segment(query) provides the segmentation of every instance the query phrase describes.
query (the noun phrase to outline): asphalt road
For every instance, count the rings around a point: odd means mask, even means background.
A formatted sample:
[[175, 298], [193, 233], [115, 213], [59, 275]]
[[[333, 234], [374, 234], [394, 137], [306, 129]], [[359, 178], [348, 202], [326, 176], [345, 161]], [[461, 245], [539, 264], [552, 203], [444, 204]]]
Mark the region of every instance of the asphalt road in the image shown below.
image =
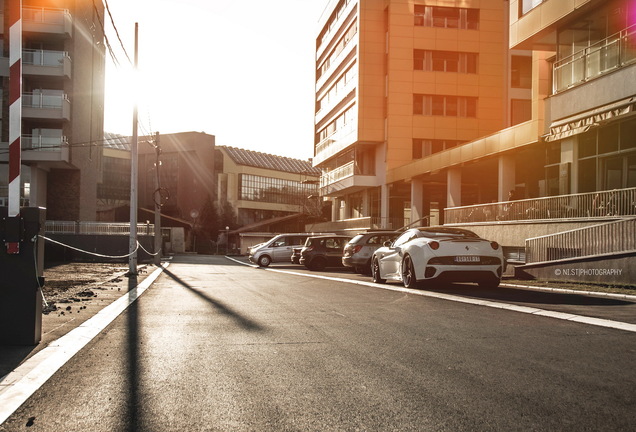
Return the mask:
[[[0, 427], [1, 431], [383, 431], [529, 431], [634, 430], [636, 419], [636, 333], [382, 289], [246, 267], [219, 257], [186, 257], [175, 261], [146, 293], [52, 377]], [[630, 303], [592, 305], [542, 298], [541, 307], [630, 310]], [[474, 292], [465, 295], [494, 297], [498, 294]], [[467, 287], [458, 286], [445, 289], [467, 291]], [[501, 289], [500, 296], [511, 296], [510, 292]]]

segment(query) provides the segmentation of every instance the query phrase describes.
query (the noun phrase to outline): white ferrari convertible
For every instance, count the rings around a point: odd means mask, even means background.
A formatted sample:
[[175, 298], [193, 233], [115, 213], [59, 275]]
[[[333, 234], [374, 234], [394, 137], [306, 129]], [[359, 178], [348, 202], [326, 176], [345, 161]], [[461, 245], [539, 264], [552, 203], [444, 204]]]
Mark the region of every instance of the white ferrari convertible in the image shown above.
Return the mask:
[[383, 247], [376, 250], [372, 258], [372, 280], [377, 283], [384, 283], [388, 280], [402, 282], [405, 287], [412, 288], [418, 286], [430, 285], [433, 281], [456, 282], [477, 282], [480, 286], [493, 288], [499, 285], [504, 267], [504, 259], [502, 249], [498, 243], [480, 238], [477, 234], [465, 229], [446, 227], [427, 227], [410, 229], [401, 234], [393, 243], [386, 242]]

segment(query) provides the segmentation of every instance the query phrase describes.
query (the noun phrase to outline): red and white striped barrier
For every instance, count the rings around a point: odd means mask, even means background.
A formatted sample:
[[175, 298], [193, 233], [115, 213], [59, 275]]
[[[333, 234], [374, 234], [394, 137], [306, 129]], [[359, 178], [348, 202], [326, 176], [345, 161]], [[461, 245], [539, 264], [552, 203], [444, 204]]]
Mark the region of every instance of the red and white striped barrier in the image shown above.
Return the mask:
[[[21, 167], [21, 145], [22, 93], [22, 0], [9, 0], [9, 64], [10, 68], [9, 75], [9, 176], [8, 199], [8, 216], [18, 218], [20, 214], [20, 203], [21, 181], [20, 175]], [[7, 253], [14, 254], [19, 253], [19, 242], [7, 242]]]

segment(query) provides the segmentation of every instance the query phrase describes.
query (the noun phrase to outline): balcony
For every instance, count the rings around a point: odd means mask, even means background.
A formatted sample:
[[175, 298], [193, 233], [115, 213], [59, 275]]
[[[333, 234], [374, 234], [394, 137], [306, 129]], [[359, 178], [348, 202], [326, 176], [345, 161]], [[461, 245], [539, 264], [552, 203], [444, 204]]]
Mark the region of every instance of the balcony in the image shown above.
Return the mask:
[[[28, 184], [21, 186], [21, 190], [20, 205], [22, 207], [27, 207], [30, 205], [29, 200], [30, 188]], [[8, 186], [0, 186], [0, 207], [7, 207], [9, 202], [8, 195]]]
[[345, 191], [351, 193], [370, 187], [379, 186], [376, 176], [372, 175], [362, 175], [357, 172], [355, 162], [352, 161], [333, 170], [323, 174], [320, 181], [320, 192], [321, 196], [335, 196], [340, 195]]
[[628, 28], [570, 56], [555, 62], [553, 66], [553, 94], [578, 86], [603, 75], [636, 62], [636, 24]]
[[23, 75], [44, 76], [63, 77], [71, 79], [71, 60], [67, 52], [61, 51], [39, 50], [24, 50], [22, 63], [23, 65]]
[[69, 121], [71, 111], [70, 102], [66, 94], [56, 92], [51, 93], [45, 91], [41, 92], [23, 93], [22, 98], [23, 117], [31, 119], [40, 119], [63, 120]]
[[72, 35], [73, 21], [70, 12], [66, 9], [30, 7], [23, 7], [23, 31], [26, 32], [40, 33], [52, 35], [60, 35], [69, 37]]
[[22, 151], [55, 151], [60, 152], [63, 146], [68, 146], [67, 138], [64, 136], [55, 137], [39, 135], [22, 135], [21, 145]]
[[349, 76], [347, 82], [343, 81], [343, 85], [337, 87], [336, 90], [324, 97], [322, 100], [320, 109], [315, 113], [315, 123], [317, 124], [325, 118], [338, 104], [342, 102], [356, 89], [357, 85], [358, 75]]
[[340, 128], [317, 144], [315, 150], [315, 156], [313, 159], [314, 166], [318, 165], [353, 144], [357, 138], [357, 121], [351, 121]]

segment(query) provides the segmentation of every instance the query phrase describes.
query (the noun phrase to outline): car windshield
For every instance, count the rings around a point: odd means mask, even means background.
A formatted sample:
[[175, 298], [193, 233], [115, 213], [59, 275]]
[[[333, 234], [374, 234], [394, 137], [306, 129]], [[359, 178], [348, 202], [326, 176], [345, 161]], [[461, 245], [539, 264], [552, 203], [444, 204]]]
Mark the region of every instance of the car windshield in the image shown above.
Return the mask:
[[358, 241], [364, 237], [364, 234], [358, 234], [349, 241], [350, 244], [354, 244], [358, 242]]
[[441, 237], [447, 237], [470, 238], [479, 238], [478, 235], [471, 231], [459, 228], [419, 228], [419, 236], [422, 237], [432, 238]]

